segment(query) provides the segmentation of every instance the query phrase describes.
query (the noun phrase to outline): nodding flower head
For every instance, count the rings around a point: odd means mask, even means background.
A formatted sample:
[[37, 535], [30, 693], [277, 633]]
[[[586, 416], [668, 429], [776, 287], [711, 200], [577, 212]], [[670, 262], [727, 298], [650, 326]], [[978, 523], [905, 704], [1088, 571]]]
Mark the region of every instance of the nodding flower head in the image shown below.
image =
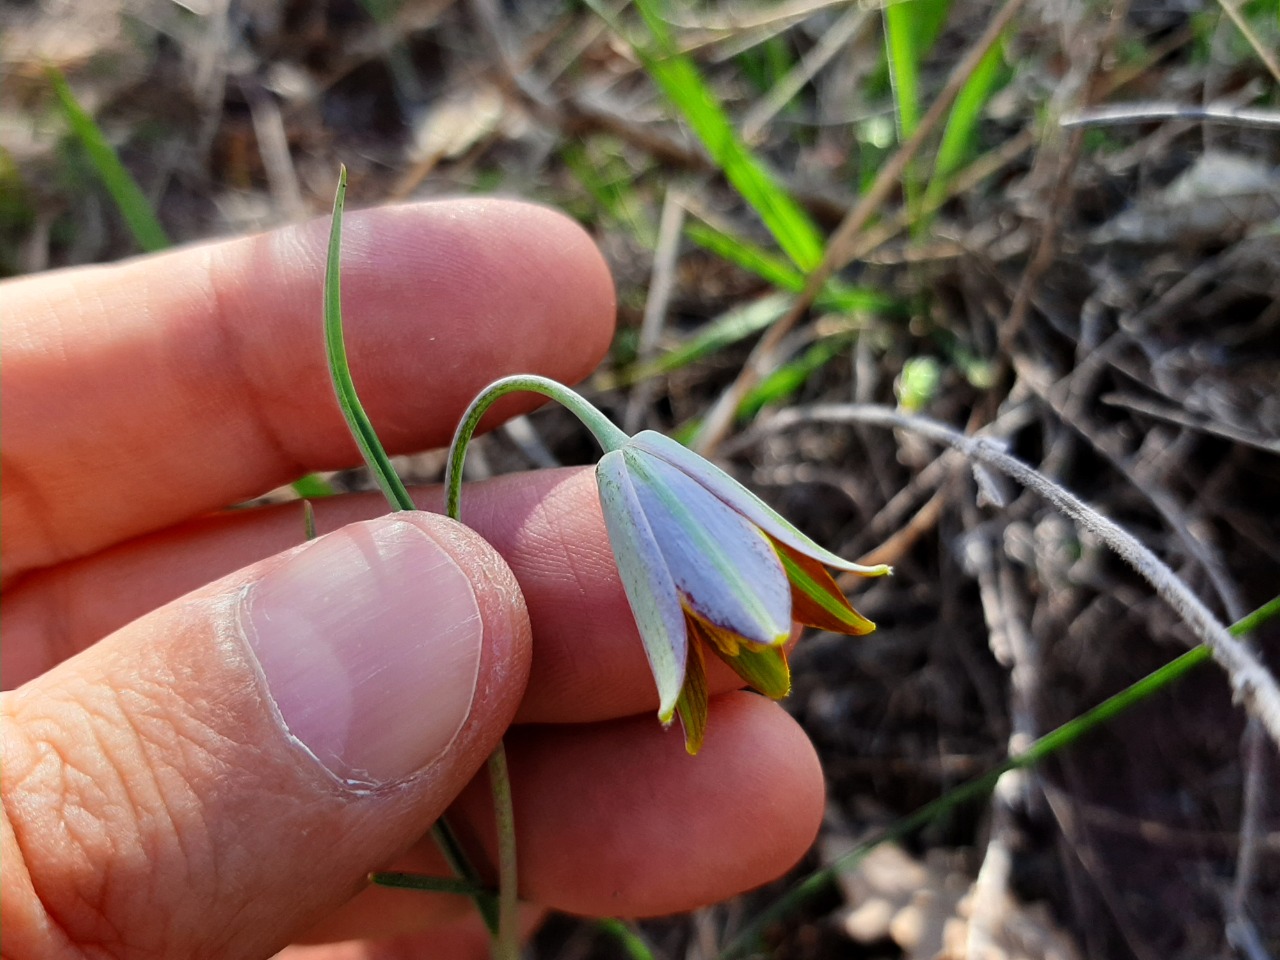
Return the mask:
[[790, 675], [785, 647], [793, 622], [857, 636], [874, 631], [874, 624], [853, 609], [826, 567], [877, 577], [890, 572], [888, 566], [862, 566], [844, 560], [817, 545], [740, 484], [701, 457], [661, 434], [645, 430], [606, 453], [597, 465], [597, 481], [609, 539], [660, 695], [659, 719], [667, 725], [679, 714], [689, 754], [700, 750], [706, 725], [708, 694], [704, 657], [707, 649], [730, 666], [750, 687], [776, 700], [790, 692]]
[[666, 726], [679, 714], [689, 754], [698, 753], [704, 739], [708, 702], [705, 656], [707, 649], [727, 663], [750, 687], [776, 700], [790, 692], [790, 675], [785, 646], [796, 623], [850, 635], [869, 634], [876, 626], [852, 608], [826, 567], [874, 577], [891, 572], [887, 565], [865, 566], [849, 562], [817, 545], [727, 474], [673, 440], [649, 430], [630, 438], [592, 405], [564, 385], [535, 375], [516, 375], [492, 383], [470, 404], [454, 436], [445, 476], [447, 511], [455, 519], [460, 515], [461, 476], [466, 447], [487, 409], [501, 397], [520, 391], [536, 392], [563, 404], [585, 424], [605, 450], [595, 473], [610, 543], [659, 693], [659, 718]]

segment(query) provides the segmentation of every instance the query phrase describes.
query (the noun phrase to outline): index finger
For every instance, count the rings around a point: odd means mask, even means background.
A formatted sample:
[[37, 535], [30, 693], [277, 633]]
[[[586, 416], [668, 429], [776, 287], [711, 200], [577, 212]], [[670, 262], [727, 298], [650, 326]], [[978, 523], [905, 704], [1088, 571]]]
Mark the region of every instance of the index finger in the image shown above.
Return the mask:
[[[59, 562], [255, 495], [312, 470], [351, 466], [359, 457], [332, 396], [324, 353], [321, 296], [328, 221], [316, 221], [298, 227], [104, 267], [57, 272], [1, 285], [5, 366], [0, 398], [5, 410], [2, 499], [6, 535], [0, 548], [3, 575]], [[443, 445], [472, 396], [496, 377], [527, 371], [574, 383], [589, 372], [607, 348], [613, 329], [613, 291], [607, 268], [584, 231], [552, 211], [511, 201], [460, 200], [373, 210], [349, 215], [344, 227], [343, 280], [344, 319], [351, 368], [369, 417], [392, 453]]]

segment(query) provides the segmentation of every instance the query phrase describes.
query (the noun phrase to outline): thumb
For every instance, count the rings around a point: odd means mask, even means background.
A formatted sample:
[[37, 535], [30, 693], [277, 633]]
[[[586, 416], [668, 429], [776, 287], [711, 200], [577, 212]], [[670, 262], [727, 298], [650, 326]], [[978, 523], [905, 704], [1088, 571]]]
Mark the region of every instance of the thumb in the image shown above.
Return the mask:
[[529, 627], [518, 588], [507, 566], [480, 537], [442, 516], [402, 513], [350, 526], [239, 572], [147, 615], [2, 699], [3, 824], [0, 905], [6, 956], [72, 957], [99, 950], [112, 956], [254, 957], [270, 955], [358, 891], [367, 876], [420, 836], [481, 766], [514, 714], [529, 671]]

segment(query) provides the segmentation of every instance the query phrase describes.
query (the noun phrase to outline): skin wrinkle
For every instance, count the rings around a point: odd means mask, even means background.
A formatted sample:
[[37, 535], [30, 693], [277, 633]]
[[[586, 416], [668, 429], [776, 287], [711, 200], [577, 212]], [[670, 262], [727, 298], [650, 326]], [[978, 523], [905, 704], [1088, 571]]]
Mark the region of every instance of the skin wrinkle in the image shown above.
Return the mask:
[[[142, 851], [144, 862], [153, 859], [147, 847], [147, 831], [142, 830], [142, 792], [152, 776], [150, 768], [145, 768], [145, 782], [128, 772], [136, 765], [136, 757], [124, 757], [113, 735], [127, 730], [133, 741], [131, 745], [137, 756], [143, 755], [140, 735], [129, 718], [128, 712], [122, 708], [110, 717], [105, 709], [93, 710], [85, 702], [83, 714], [97, 718], [79, 725], [87, 730], [99, 747], [95, 753], [113, 775], [117, 789], [103, 791], [107, 797], [101, 817], [91, 814], [92, 804], [84, 801], [78, 789], [72, 807], [84, 812], [90, 826], [97, 829], [112, 852], [109, 856], [95, 856], [89, 852], [91, 836], [79, 840], [88, 862], [101, 864], [93, 890], [82, 895], [81, 900], [96, 920], [107, 928], [109, 935], [98, 934], [98, 943], [127, 943], [119, 925], [112, 921], [110, 904], [117, 899], [112, 890], [117, 888], [124, 899], [148, 897], [152, 891], [139, 891], [128, 874], [121, 879], [120, 856], [123, 851]], [[63, 757], [66, 768], [76, 771], [96, 785], [104, 771], [99, 767], [90, 772], [80, 769], [71, 758]], [[121, 704], [120, 691], [111, 690], [112, 703]], [[71, 929], [70, 920], [62, 920], [63, 928]], [[82, 935], [73, 939], [82, 943], [86, 938]], [[132, 873], [125, 864], [124, 871]], [[82, 828], [83, 835], [90, 832]]]
[[[103, 809], [110, 814], [79, 829], [78, 844], [87, 850], [95, 849], [95, 834], [105, 838], [115, 854], [98, 860], [109, 865], [119, 863], [122, 850], [141, 851], [142, 857], [129, 856], [116, 874], [107, 871], [97, 876], [97, 888], [84, 897], [101, 917], [128, 916], [133, 902], [149, 897], [138, 889], [137, 876], [151, 877], [149, 864], [160, 863], [183, 870], [179, 876], [170, 871], [155, 882], [195, 889], [220, 890], [221, 865], [226, 851], [214, 857], [216, 842], [203, 822], [204, 813], [182, 770], [202, 772], [216, 766], [218, 750], [209, 748], [206, 725], [175, 724], [170, 700], [173, 696], [162, 676], [147, 677], [142, 687], [127, 688], [112, 697], [111, 703], [94, 702], [93, 715], [104, 721], [77, 723], [76, 728], [88, 726], [91, 737], [97, 737], [102, 765], [75, 778], [67, 773], [77, 769], [75, 758], [59, 754], [67, 807], [77, 810]], [[69, 917], [70, 906], [59, 917], [56, 905], [46, 902], [46, 911], [54, 915], [64, 930], [78, 930]], [[175, 929], [164, 931], [164, 942], [179, 942], [187, 919], [174, 918]], [[172, 809], [198, 813], [202, 826], [188, 818], [180, 824], [167, 815]], [[120, 841], [121, 826], [136, 828], [137, 841]], [[182, 857], [159, 858], [165, 849], [180, 849]], [[139, 766], [147, 772], [146, 778], [124, 775]], [[107, 797], [105, 803], [85, 793], [85, 786]], [[203, 847], [208, 856], [196, 857], [192, 851]], [[160, 956], [169, 954], [163, 942], [157, 948]], [[193, 750], [198, 752], [201, 762], [193, 762]], [[66, 821], [82, 821], [74, 813]], [[174, 765], [175, 750], [182, 758]]]
[[241, 421], [252, 425], [259, 435], [261, 452], [271, 456], [274, 464], [273, 474], [278, 477], [299, 477], [308, 472], [304, 458], [290, 449], [286, 438], [290, 432], [278, 429], [271, 416], [275, 406], [259, 387], [245, 365], [242, 336], [237, 335], [238, 328], [233, 311], [229, 310], [223, 286], [213, 281], [216, 270], [228, 273], [233, 269], [222, 254], [224, 247], [212, 247], [204, 266], [202, 289], [210, 306], [207, 328], [216, 336], [220, 347], [210, 353], [224, 364], [226, 375], [214, 378], [221, 382], [230, 382], [236, 388], [222, 392], [239, 401], [242, 410]]
[[[5, 743], [5, 775], [0, 791], [7, 823], [14, 837], [21, 861], [25, 865], [42, 862], [38, 851], [47, 844], [36, 844], [33, 839], [40, 835], [38, 828], [28, 829], [25, 798], [10, 780], [8, 774], [11, 764], [12, 746]], [[60, 935], [68, 957], [79, 955], [85, 940], [78, 928], [83, 924], [69, 924], [64, 916], [67, 911], [53, 907], [47, 883], [41, 884], [38, 874], [27, 872], [29, 888], [36, 902], [30, 905], [39, 912], [40, 917]], [[21, 737], [32, 760], [26, 775], [21, 778], [23, 785], [35, 778], [49, 776], [39, 771], [51, 757], [57, 758], [56, 773], [60, 782], [66, 781], [66, 771], [74, 768], [53, 740], [27, 737], [28, 729], [18, 724], [6, 708], [6, 738]], [[63, 834], [70, 834], [72, 823], [61, 811], [71, 808], [69, 800], [73, 792], [69, 787], [51, 789], [42, 783], [37, 791], [43, 797], [51, 794], [68, 801], [48, 812], [47, 803], [41, 802], [36, 805], [59, 820], [67, 829]], [[113, 928], [105, 915], [91, 904], [90, 899], [80, 895], [78, 899], [89, 913], [96, 916], [97, 925]], [[84, 845], [68, 835], [67, 840], [83, 853]], [[96, 937], [92, 943], [102, 943]], [[85, 860], [92, 859], [86, 852]]]
[[[67, 553], [67, 549], [56, 535], [54, 526], [47, 521], [51, 512], [38, 484], [31, 481], [25, 468], [8, 449], [0, 449], [0, 476], [4, 477], [0, 502], [4, 503], [4, 525], [8, 528], [2, 542], [6, 543], [11, 539], [27, 539], [34, 535], [37, 542], [34, 550], [28, 548], [28, 553], [47, 556], [54, 562]], [[9, 587], [14, 578], [28, 571], [31, 567], [9, 570], [8, 551], [0, 550], [0, 583]], [[15, 535], [12, 525], [16, 508], [19, 526], [27, 528]]]

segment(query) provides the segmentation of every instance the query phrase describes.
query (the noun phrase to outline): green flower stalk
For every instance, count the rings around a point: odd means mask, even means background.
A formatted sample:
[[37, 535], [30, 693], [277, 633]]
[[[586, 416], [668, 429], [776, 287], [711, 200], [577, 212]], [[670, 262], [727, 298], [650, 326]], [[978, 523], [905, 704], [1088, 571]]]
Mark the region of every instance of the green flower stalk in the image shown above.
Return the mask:
[[605, 451], [595, 470], [609, 540], [657, 688], [660, 721], [667, 726], [679, 715], [688, 753], [696, 754], [703, 743], [709, 707], [705, 660], [707, 650], [729, 665], [748, 686], [776, 700], [790, 691], [790, 674], [785, 647], [795, 623], [849, 635], [866, 635], [876, 626], [852, 608], [826, 567], [872, 577], [891, 573], [887, 565], [865, 566], [850, 562], [820, 547], [730, 476], [673, 440], [650, 430], [628, 437], [587, 401], [557, 382], [534, 376], [515, 376], [491, 383], [470, 405], [453, 439], [446, 477], [449, 512], [456, 517], [465, 449], [485, 411], [493, 402], [513, 392], [534, 391], [564, 404], [589, 428]]

